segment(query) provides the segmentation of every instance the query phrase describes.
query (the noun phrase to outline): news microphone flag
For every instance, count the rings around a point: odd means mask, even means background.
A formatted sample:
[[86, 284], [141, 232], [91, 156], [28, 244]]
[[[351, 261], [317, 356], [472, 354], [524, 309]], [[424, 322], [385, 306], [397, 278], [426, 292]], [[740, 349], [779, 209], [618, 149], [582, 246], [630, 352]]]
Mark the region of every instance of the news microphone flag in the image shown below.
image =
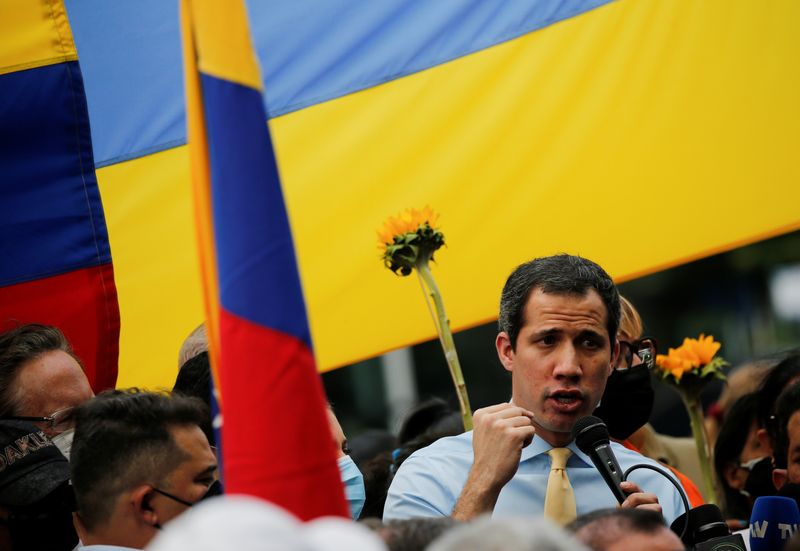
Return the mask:
[[245, 5], [241, 0], [182, 0], [181, 5], [185, 79], [190, 157], [212, 367], [221, 392], [224, 480], [227, 494], [242, 493], [264, 498], [305, 519], [328, 515], [348, 516], [331, 431], [326, 417], [324, 393], [315, 363], [291, 233], [263, 103], [260, 72], [252, 47]]
[[750, 520], [750, 551], [772, 551], [782, 549], [797, 530], [800, 523], [800, 511], [795, 501], [790, 498], [778, 496], [762, 496], [755, 500]]

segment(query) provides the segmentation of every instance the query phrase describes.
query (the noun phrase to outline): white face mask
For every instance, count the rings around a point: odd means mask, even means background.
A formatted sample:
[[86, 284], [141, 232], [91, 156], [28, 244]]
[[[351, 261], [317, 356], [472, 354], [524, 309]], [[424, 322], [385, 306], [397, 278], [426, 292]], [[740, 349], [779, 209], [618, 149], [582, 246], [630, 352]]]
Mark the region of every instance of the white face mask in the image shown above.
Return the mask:
[[69, 429], [51, 438], [52, 441], [69, 462], [74, 433], [74, 429]]

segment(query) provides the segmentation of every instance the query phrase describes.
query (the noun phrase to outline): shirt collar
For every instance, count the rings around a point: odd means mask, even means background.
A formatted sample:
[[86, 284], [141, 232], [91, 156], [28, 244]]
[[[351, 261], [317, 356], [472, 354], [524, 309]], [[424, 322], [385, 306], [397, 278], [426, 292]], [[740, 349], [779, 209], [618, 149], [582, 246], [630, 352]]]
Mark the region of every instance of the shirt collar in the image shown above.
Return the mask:
[[[545, 454], [554, 447], [537, 435], [535, 435], [530, 445], [523, 449], [521, 455], [521, 462], [523, 462], [540, 455]], [[572, 451], [573, 455], [578, 458], [587, 466], [592, 466], [591, 458], [578, 449], [578, 448], [574, 440], [566, 446]]]

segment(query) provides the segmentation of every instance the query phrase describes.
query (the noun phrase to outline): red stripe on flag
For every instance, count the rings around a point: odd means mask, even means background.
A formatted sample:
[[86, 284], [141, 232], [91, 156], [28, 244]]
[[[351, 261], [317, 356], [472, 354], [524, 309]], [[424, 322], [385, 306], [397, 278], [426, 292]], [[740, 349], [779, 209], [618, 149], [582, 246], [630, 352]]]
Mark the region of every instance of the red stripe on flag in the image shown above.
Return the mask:
[[77, 270], [60, 275], [8, 286], [0, 288], [0, 332], [27, 323], [40, 323], [55, 326], [62, 330], [83, 364], [87, 376], [95, 393], [116, 385], [119, 345], [120, 318], [112, 264], [104, 265]]
[[324, 410], [317, 405], [325, 402], [324, 393], [311, 351], [299, 339], [250, 322], [220, 308], [221, 362], [226, 369], [220, 370], [221, 388], [224, 397], [222, 431], [224, 476], [226, 493], [245, 493], [266, 499], [298, 515], [305, 520], [333, 514], [348, 516], [332, 435]]

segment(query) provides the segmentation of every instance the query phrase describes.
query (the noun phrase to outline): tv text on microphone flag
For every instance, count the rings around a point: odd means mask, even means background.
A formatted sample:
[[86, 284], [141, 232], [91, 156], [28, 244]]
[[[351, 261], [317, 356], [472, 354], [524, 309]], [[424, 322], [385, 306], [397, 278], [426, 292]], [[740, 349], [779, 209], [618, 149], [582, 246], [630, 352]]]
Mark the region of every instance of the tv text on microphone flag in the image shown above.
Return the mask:
[[185, 1], [181, 3], [190, 155], [207, 306], [212, 362], [219, 381], [223, 419], [222, 444], [225, 489], [229, 493], [247, 493], [272, 501], [304, 519], [327, 515], [348, 516], [331, 434], [327, 421], [323, 389], [315, 364], [294, 247], [264, 109], [259, 68], [253, 52], [244, 3], [238, 0]]

